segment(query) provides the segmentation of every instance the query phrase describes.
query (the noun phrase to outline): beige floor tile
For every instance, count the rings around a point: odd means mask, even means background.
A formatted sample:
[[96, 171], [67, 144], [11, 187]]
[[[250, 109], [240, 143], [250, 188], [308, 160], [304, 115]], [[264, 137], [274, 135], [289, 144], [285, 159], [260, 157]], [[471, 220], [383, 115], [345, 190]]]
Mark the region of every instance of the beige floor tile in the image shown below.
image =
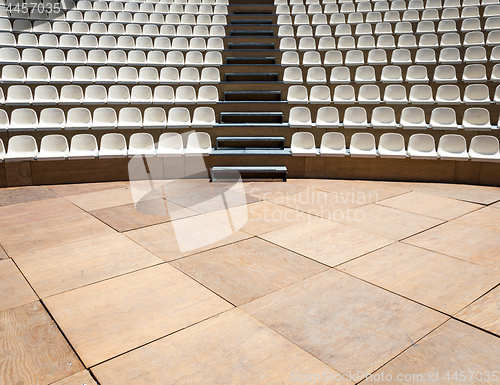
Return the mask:
[[170, 263], [236, 306], [243, 304], [307, 278], [326, 270], [326, 267], [292, 252], [257, 238], [252, 238], [177, 260]]
[[44, 187], [40, 186], [27, 186], [27, 187], [0, 189], [0, 206], [5, 206], [18, 204], [23, 203], [48, 199], [58, 197], [55, 193]]
[[413, 183], [408, 184], [415, 191], [456, 199], [482, 204], [490, 204], [499, 200], [500, 200], [500, 190], [498, 187], [480, 186], [461, 184], [433, 183]]
[[473, 211], [478, 210], [484, 206], [464, 201], [458, 200], [417, 192], [411, 192], [406, 194], [401, 195], [378, 202], [378, 204], [389, 207], [435, 218], [447, 221], [461, 216]]
[[168, 203], [163, 199], [155, 199], [137, 203], [137, 205], [133, 204], [118, 206], [92, 211], [90, 213], [119, 232], [126, 231], [187, 217], [198, 214], [196, 212], [172, 203]]
[[[455, 320], [450, 320], [422, 340], [415, 344], [401, 355], [383, 367], [376, 373], [380, 376], [383, 372], [385, 380], [376, 382], [382, 384], [421, 384], [425, 385], [438, 384], [496, 384], [498, 380], [493, 380], [493, 371], [498, 371], [500, 364], [500, 339]], [[397, 381], [397, 375], [411, 374], [407, 381]], [[390, 374], [392, 381], [386, 379]], [[411, 378], [414, 373], [416, 375], [415, 379]], [[489, 374], [490, 379], [486, 380]]]
[[108, 236], [84, 239], [62, 245], [31, 252], [15, 258], [16, 262], [39, 296], [43, 298], [62, 292], [80, 287], [103, 280], [164, 262], [163, 260], [157, 257], [122, 234], [113, 234]]
[[311, 189], [316, 189], [321, 190], [322, 187], [330, 187], [337, 184], [345, 182], [345, 180], [336, 180], [314, 179], [287, 179], [286, 185], [288, 184], [304, 188]]
[[83, 211], [78, 207], [63, 198], [52, 198], [43, 200], [24, 203], [15, 205], [0, 207], [0, 229], [13, 226], [25, 224], [31, 224], [40, 221], [45, 221], [49, 219], [56, 219], [60, 217], [82, 214]]
[[84, 370], [84, 371], [77, 373], [66, 378], [58, 381], [53, 384], [54, 385], [97, 385], [97, 382], [95, 381], [87, 370]]
[[446, 320], [445, 316], [427, 308], [335, 270], [330, 270], [242, 306], [242, 309], [341, 373], [346, 374], [357, 371], [372, 372], [410, 346], [417, 340]]
[[244, 184], [245, 193], [263, 200], [273, 200], [282, 197], [286, 195], [302, 192], [313, 189], [310, 187], [306, 184], [302, 185], [295, 183], [291, 180], [287, 182], [250, 182]]
[[129, 185], [129, 181], [119, 181], [115, 182], [106, 182], [86, 183], [74, 184], [52, 185], [44, 186], [53, 191], [60, 196], [67, 196], [87, 193], [113, 189], [117, 188], [128, 187]]
[[85, 369], [50, 317], [39, 302], [32, 303], [6, 310], [0, 311], [0, 373], [0, 384], [47, 385]]
[[460, 312], [456, 317], [469, 323], [496, 334], [500, 336], [500, 287], [496, 288]]
[[[121, 187], [123, 188], [118, 188], [74, 195], [67, 196], [64, 198], [87, 211], [91, 211], [134, 203], [134, 198], [132, 194], [132, 190], [128, 187]], [[154, 192], [142, 197], [141, 200], [148, 200], [161, 198], [161, 192]]]
[[0, 310], [8, 309], [26, 304], [30, 302], [38, 300], [38, 298], [31, 288], [30, 286], [12, 260], [9, 259], [0, 261]]
[[208, 217], [207, 214], [203, 214], [195, 216], [131, 231], [124, 233], [127, 236], [145, 248], [166, 261], [171, 261], [178, 258], [186, 256], [251, 237], [249, 234], [241, 231], [235, 231], [231, 224], [219, 222]]
[[346, 216], [339, 221], [344, 224], [365, 230], [391, 239], [398, 240], [405, 238], [443, 223], [443, 221], [428, 217], [375, 204], [371, 204], [354, 209], [354, 215]]
[[95, 367], [93, 371], [102, 385], [150, 385], [155, 384], [170, 385], [186, 384], [277, 385], [298, 383], [299, 374], [307, 374], [316, 375], [318, 380], [314, 383], [325, 383], [318, 378], [323, 373], [329, 384], [349, 384], [350, 382], [335, 381], [335, 376], [340, 377], [340, 374], [248, 315], [238, 309], [234, 309], [119, 357]]
[[273, 203], [265, 201], [261, 201], [247, 205], [234, 207], [224, 210], [215, 211], [207, 214], [207, 217], [225, 223], [231, 218], [232, 221], [245, 222], [244, 226], [240, 230], [253, 235], [258, 235], [285, 228], [300, 223], [307, 223], [316, 222], [322, 219], [303, 212], [295, 210]]
[[488, 229], [484, 229], [466, 226], [451, 221], [442, 225], [419, 234], [404, 240], [404, 242], [409, 244], [450, 256], [462, 259], [469, 262], [495, 269], [500, 269], [500, 232], [492, 231]]
[[496, 203], [491, 206], [495, 208], [500, 208], [500, 201]]
[[490, 207], [485, 207], [481, 209], [468, 214], [453, 221], [453, 223], [462, 225], [467, 226], [499, 232], [500, 234], [500, 211], [494, 208]]
[[0, 244], [0, 260], [8, 259], [9, 257], [5, 251]]
[[22, 224], [2, 229], [0, 233], [0, 242], [11, 258], [24, 254], [68, 243], [73, 241], [107, 235], [115, 234], [115, 231], [90, 215], [83, 212], [74, 215], [66, 216], [29, 223]]
[[457, 312], [478, 298], [500, 282], [500, 277], [497, 271], [412, 246], [400, 243], [395, 243], [338, 267], [338, 269], [403, 296], [451, 315]]
[[332, 267], [394, 242], [391, 240], [369, 232], [326, 220], [321, 219], [314, 222], [296, 225], [285, 229], [275, 231], [262, 235], [262, 238], [315, 260]]
[[232, 306], [171, 266], [163, 264], [50, 297], [43, 301], [87, 367], [94, 365], [195, 323], [231, 308]]

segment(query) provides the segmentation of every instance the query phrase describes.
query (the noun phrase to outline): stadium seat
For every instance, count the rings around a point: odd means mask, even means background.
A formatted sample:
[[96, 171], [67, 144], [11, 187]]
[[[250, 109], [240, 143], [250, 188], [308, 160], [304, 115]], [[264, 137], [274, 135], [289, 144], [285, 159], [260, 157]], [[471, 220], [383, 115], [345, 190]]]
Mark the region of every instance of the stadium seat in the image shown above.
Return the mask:
[[444, 160], [448, 160], [465, 161], [469, 160], [469, 155], [467, 151], [465, 138], [463, 136], [454, 134], [447, 134], [440, 137], [438, 148], [437, 152], [440, 159]]
[[316, 156], [316, 152], [315, 141], [313, 134], [306, 132], [297, 132], [292, 135], [291, 142], [291, 150], [292, 156]]
[[339, 118], [339, 114], [337, 108], [333, 107], [320, 107], [317, 112], [316, 121], [316, 128], [325, 128], [327, 129], [332, 128], [338, 128], [340, 123]]
[[349, 152], [352, 157], [373, 158], [377, 156], [377, 152], [375, 142], [375, 138], [372, 134], [368, 133], [363, 133], [357, 132], [352, 135], [350, 141]]
[[334, 132], [328, 132], [323, 134], [320, 147], [320, 155], [330, 157], [344, 157], [346, 154], [346, 147], [345, 138], [342, 133]]
[[472, 161], [493, 162], [500, 162], [500, 158], [499, 141], [496, 137], [492, 136], [484, 135], [474, 136], [470, 142], [469, 153], [470, 158]]
[[479, 131], [484, 130], [491, 130], [490, 114], [488, 110], [484, 108], [470, 108], [465, 111], [463, 117], [462, 125], [465, 130], [475, 130]]
[[384, 107], [377, 107], [373, 109], [372, 114], [371, 120], [371, 124], [374, 129], [395, 129], [397, 126], [394, 109], [390, 107]]
[[98, 150], [97, 141], [94, 135], [90, 134], [75, 134], [71, 139], [70, 150], [68, 154], [68, 159], [93, 159], [97, 157], [99, 152]]
[[311, 114], [309, 108], [305, 107], [291, 107], [289, 115], [289, 124], [291, 128], [312, 128]]
[[400, 134], [396, 133], [385, 133], [381, 135], [379, 140], [378, 151], [379, 157], [384, 158], [403, 159], [407, 157], [406, 153], [404, 137]]
[[410, 137], [408, 145], [408, 154], [412, 159], [435, 160], [438, 156], [435, 147], [435, 140], [431, 135], [427, 134], [415, 134]]
[[38, 152], [38, 147], [34, 137], [27, 135], [18, 135], [10, 137], [8, 144], [8, 149], [5, 158], [5, 162], [14, 161], [28, 161], [36, 159]]
[[209, 134], [202, 132], [195, 132], [189, 134], [185, 150], [185, 155], [189, 156], [196, 155], [208, 155], [212, 150], [211, 140]]
[[456, 120], [455, 110], [451, 108], [447, 107], [440, 107], [433, 109], [431, 114], [430, 121], [430, 127], [435, 130], [457, 130], [458, 128]]
[[349, 129], [366, 129], [368, 125], [367, 118], [367, 114], [365, 109], [361, 107], [349, 107], [345, 110], [343, 124], [344, 124], [344, 128]]
[[98, 154], [99, 158], [120, 158], [127, 157], [127, 147], [125, 138], [122, 134], [116, 133], [107, 133], [102, 136], [101, 141], [99, 152]]
[[128, 156], [131, 157], [138, 155], [144, 156], [148, 157], [155, 156], [156, 152], [154, 140], [152, 135], [148, 133], [134, 133], [130, 136], [129, 143], [128, 152]]
[[44, 160], [63, 160], [67, 158], [69, 152], [69, 148], [67, 140], [65, 136], [56, 134], [44, 136], [41, 140], [40, 150], [37, 156], [37, 160], [41, 161]]
[[423, 109], [419, 107], [405, 107], [401, 113], [400, 123], [404, 129], [427, 129], [427, 124], [425, 118], [425, 114]]
[[157, 151], [156, 155], [160, 157], [175, 156], [181, 156], [184, 152], [183, 141], [181, 135], [177, 133], [162, 133], [159, 138]]

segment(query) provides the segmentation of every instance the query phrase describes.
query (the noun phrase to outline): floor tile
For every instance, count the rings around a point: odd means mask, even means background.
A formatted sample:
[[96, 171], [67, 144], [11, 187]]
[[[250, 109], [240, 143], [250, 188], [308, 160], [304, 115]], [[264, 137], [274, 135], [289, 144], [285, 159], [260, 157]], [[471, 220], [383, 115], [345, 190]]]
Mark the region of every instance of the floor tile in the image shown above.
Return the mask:
[[44, 187], [40, 186], [27, 186], [27, 187], [0, 189], [0, 206], [5, 206], [12, 205], [34, 201], [36, 201], [58, 197], [55, 193]]
[[[113, 189], [93, 192], [75, 195], [66, 196], [65, 198], [76, 205], [87, 211], [92, 211], [100, 209], [134, 203], [134, 198], [131, 189], [127, 187]], [[161, 198], [161, 194], [151, 194], [141, 199], [146, 200]]]
[[115, 234], [115, 231], [90, 215], [81, 211], [76, 215], [64, 216], [53, 219], [48, 219], [36, 222], [17, 225], [2, 229], [0, 233], [0, 242], [11, 258], [38, 250], [41, 250], [74, 241], [93, 237]]
[[56, 219], [65, 216], [78, 215], [84, 213], [81, 209], [63, 198], [53, 198], [49, 199], [24, 203], [15, 205], [0, 207], [0, 228], [4, 228], [24, 224], [32, 224], [39, 221], [45, 221], [49, 219]]
[[105, 182], [87, 183], [73, 184], [51, 185], [45, 187], [53, 191], [60, 196], [68, 196], [81, 194], [113, 189], [125, 187], [129, 187], [129, 181], [119, 181], [115, 182]]
[[[493, 384], [498, 382], [492, 379], [493, 370], [498, 372], [500, 365], [500, 339], [455, 320], [450, 320], [422, 340], [415, 344], [401, 355], [380, 369], [378, 374], [384, 373], [385, 381], [376, 382], [382, 384], [395, 384], [398, 375], [405, 374], [416, 375], [414, 380], [410, 376], [407, 381], [396, 383], [413, 384]], [[389, 374], [393, 381], [386, 381]], [[485, 379], [489, 374], [490, 380]]]
[[170, 263], [236, 306], [238, 306], [312, 276], [326, 270], [326, 267], [292, 252], [257, 238], [253, 238], [211, 250], [175, 261]]
[[446, 320], [445, 316], [413, 302], [335, 270], [330, 270], [242, 306], [242, 309], [341, 373], [346, 374], [357, 371], [372, 372], [388, 361]]
[[290, 180], [287, 182], [250, 182], [244, 184], [245, 193], [263, 200], [271, 200], [275, 199], [291, 194], [302, 192], [306, 192], [307, 190], [313, 188], [303, 184], [295, 184]]
[[8, 309], [29, 303], [30, 302], [38, 300], [38, 298], [31, 288], [30, 286], [12, 260], [9, 259], [0, 261], [0, 310]]
[[87, 367], [94, 365], [159, 338], [231, 308], [232, 306], [171, 266], [163, 264], [50, 297], [43, 301]]
[[496, 203], [491, 206], [495, 208], [500, 208], [500, 201]]
[[469, 323], [496, 334], [500, 336], [500, 287], [496, 288], [457, 314], [456, 317]]
[[0, 260], [8, 259], [9, 257], [5, 251], [0, 244]]
[[497, 271], [402, 243], [395, 243], [338, 267], [338, 269], [403, 296], [451, 315], [457, 312], [478, 298], [496, 285], [500, 283], [500, 276]]
[[166, 261], [171, 261], [175, 259], [251, 237], [252, 236], [244, 232], [235, 230], [231, 224], [215, 221], [204, 214], [178, 220], [131, 231], [124, 233], [127, 236], [145, 248]]
[[90, 213], [119, 232], [122, 232], [148, 226], [186, 217], [198, 214], [193, 211], [173, 203], [168, 203], [163, 199], [155, 199], [142, 202], [134, 203], [126, 205], [118, 206], [92, 211]]
[[412, 187], [413, 190], [429, 194], [467, 201], [480, 204], [490, 204], [499, 200], [500, 200], [500, 190], [498, 187], [482, 186], [478, 186], [462, 184], [432, 183], [412, 183], [407, 185]]
[[490, 207], [485, 207], [481, 209], [468, 214], [453, 221], [453, 223], [473, 227], [480, 229], [484, 229], [499, 232], [500, 234], [500, 211], [494, 208]]
[[90, 238], [31, 252], [15, 258], [17, 264], [40, 297], [46, 297], [130, 272], [164, 262], [160, 259], [125, 236], [117, 233], [107, 236]]
[[87, 370], [80, 372], [58, 381], [53, 384], [54, 385], [97, 385], [97, 382], [95, 381]]
[[32, 303], [6, 310], [0, 311], [0, 369], [0, 384], [47, 385], [85, 369], [52, 320], [39, 302]]
[[316, 222], [322, 219], [303, 212], [295, 210], [273, 203], [265, 201], [261, 201], [247, 205], [234, 207], [224, 210], [215, 211], [207, 214], [208, 218], [226, 223], [231, 217], [231, 221], [246, 222], [240, 230], [253, 235], [258, 235], [285, 228], [300, 223], [307, 223]]
[[495, 269], [500, 269], [500, 232], [492, 231], [487, 229], [465, 226], [452, 221], [404, 240], [404, 242], [416, 246], [460, 259], [483, 266]]
[[341, 223], [368, 231], [395, 240], [400, 240], [443, 223], [443, 221], [436, 219], [383, 206], [376, 204], [371, 204], [357, 208], [354, 215], [342, 217]]
[[[263, 384], [278, 385], [298, 383], [298, 374], [325, 374], [331, 384], [349, 384], [350, 382], [335, 381], [335, 376], [341, 377], [337, 372], [245, 313], [238, 309], [234, 309], [119, 357], [95, 367], [93, 371], [102, 385], [143, 385], [160, 384], [164, 385], [193, 384], [207, 384], [258, 385]], [[324, 383], [319, 380], [314, 383]]]
[[372, 233], [327, 220], [320, 219], [315, 222], [295, 225], [282, 230], [275, 231], [262, 235], [264, 239], [332, 267], [394, 242], [392, 240]]
[[478, 210], [484, 206], [464, 201], [458, 200], [417, 192], [411, 192], [406, 194], [401, 195], [378, 202], [378, 204], [389, 207], [435, 218], [447, 221], [461, 216], [473, 211]]
[[287, 184], [293, 185], [299, 187], [305, 187], [308, 189], [316, 189], [320, 190], [322, 187], [329, 186], [336, 184], [343, 183], [345, 182], [345, 180], [329, 179], [331, 180], [321, 179], [312, 179], [306, 178], [308, 179], [287, 179], [286, 185]]

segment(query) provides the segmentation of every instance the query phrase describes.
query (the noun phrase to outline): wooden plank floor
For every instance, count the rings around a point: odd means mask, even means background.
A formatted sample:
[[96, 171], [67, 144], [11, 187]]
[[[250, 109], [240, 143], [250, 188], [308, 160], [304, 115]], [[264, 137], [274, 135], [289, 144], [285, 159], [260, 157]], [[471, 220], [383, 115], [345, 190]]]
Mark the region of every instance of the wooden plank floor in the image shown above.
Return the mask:
[[364, 377], [373, 373], [375, 383], [452, 384], [454, 372], [475, 371], [460, 384], [500, 384], [500, 380], [486, 380], [500, 365], [500, 188], [463, 185], [308, 179], [284, 182], [246, 182], [236, 191], [230, 183], [212, 184], [205, 180], [154, 181], [155, 190], [148, 193], [149, 184], [118, 182], [0, 189], [0, 384], [46, 385], [287, 384], [302, 383], [361, 384], [371, 382]]

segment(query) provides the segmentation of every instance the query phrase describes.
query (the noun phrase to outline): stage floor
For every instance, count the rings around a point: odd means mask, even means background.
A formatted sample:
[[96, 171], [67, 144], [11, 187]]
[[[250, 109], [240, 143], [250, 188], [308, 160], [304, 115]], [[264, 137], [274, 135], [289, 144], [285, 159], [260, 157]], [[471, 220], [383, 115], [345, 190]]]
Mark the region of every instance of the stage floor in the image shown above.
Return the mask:
[[206, 180], [96, 183], [0, 189], [0, 384], [110, 385], [221, 384], [365, 383], [444, 384], [500, 384], [500, 188], [464, 185], [308, 179], [283, 182], [210, 183]]

